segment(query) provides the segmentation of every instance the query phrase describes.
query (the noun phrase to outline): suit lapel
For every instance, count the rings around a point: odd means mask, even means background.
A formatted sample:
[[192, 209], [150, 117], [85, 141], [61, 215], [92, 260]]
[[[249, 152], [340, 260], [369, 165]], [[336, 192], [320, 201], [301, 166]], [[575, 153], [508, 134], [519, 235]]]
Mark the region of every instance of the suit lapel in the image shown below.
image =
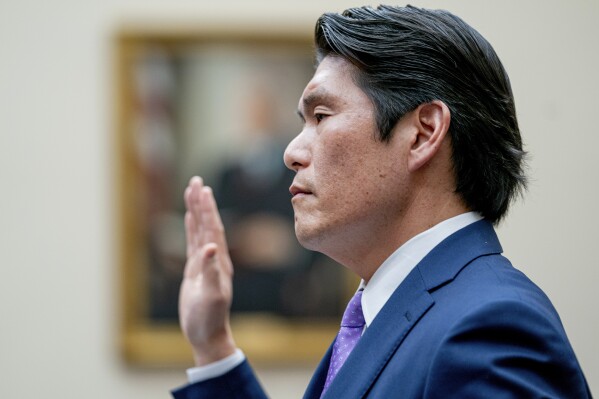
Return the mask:
[[[449, 282], [465, 267], [473, 260], [481, 256], [503, 252], [491, 223], [481, 220], [462, 229], [448, 237], [430, 252], [412, 271], [395, 291], [364, 334], [329, 388], [323, 399], [333, 398], [356, 399], [365, 395], [409, 332], [435, 303], [430, 294], [434, 289]], [[328, 369], [332, 348], [332, 344], [313, 377], [303, 399], [319, 399]]]
[[339, 398], [350, 399], [363, 397], [412, 327], [433, 304], [431, 296], [426, 292], [424, 284], [418, 273], [411, 273], [398, 288], [368, 328], [346, 361], [328, 390], [324, 398]]

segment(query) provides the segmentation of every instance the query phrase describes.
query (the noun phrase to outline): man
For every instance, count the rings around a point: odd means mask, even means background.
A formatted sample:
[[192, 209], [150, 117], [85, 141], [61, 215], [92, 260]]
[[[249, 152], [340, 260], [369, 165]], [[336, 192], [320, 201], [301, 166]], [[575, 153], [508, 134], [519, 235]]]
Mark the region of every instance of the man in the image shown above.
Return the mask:
[[[297, 172], [291, 189], [297, 239], [306, 247], [326, 254], [359, 275], [364, 280], [344, 316], [339, 335], [319, 365], [305, 394], [304, 398], [587, 398], [591, 394], [556, 312], [544, 293], [500, 255], [502, 250], [492, 226], [503, 218], [511, 201], [525, 187], [522, 146], [509, 79], [490, 44], [470, 26], [448, 12], [382, 6], [376, 9], [359, 8], [322, 16], [315, 26], [318, 68], [300, 98], [299, 113], [305, 128], [289, 145], [284, 156], [285, 165]], [[189, 371], [190, 384], [174, 392], [175, 398], [261, 398], [265, 396], [243, 354], [236, 348], [228, 321], [231, 298], [231, 265], [217, 208], [209, 188], [195, 177], [186, 190], [188, 257], [180, 300], [181, 327], [192, 346], [197, 367]]]

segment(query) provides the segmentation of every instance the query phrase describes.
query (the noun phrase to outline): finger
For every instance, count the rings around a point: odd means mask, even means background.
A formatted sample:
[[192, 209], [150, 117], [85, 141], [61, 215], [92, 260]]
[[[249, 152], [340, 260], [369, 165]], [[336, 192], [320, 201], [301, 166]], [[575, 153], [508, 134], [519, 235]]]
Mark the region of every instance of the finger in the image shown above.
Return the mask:
[[196, 235], [197, 227], [194, 219], [190, 211], [186, 211], [184, 220], [185, 222], [186, 242], [187, 254], [187, 258], [190, 258], [196, 250], [197, 248], [195, 236]]
[[214, 243], [208, 243], [210, 244], [206, 244], [203, 248], [203, 258], [205, 262], [211, 261], [215, 258], [218, 251], [218, 246]]
[[204, 235], [203, 239], [205, 243], [213, 242], [226, 251], [227, 247], [223, 224], [216, 204], [212, 190], [210, 187], [203, 187], [201, 194], [201, 222], [203, 227]]
[[220, 257], [219, 264], [224, 272], [231, 276], [233, 273], [233, 269], [231, 261], [228, 254], [228, 247], [224, 227], [212, 189], [206, 186], [202, 190], [201, 206], [202, 208], [202, 221], [204, 228], [204, 242], [206, 243], [213, 242], [217, 244], [219, 250], [218, 255]]
[[190, 189], [189, 194], [188, 201], [187, 205], [189, 210], [197, 214], [193, 216], [200, 216], [196, 209], [199, 203], [200, 199], [199, 195], [201, 190], [203, 186], [203, 179], [197, 176], [193, 176], [190, 180], [188, 187]]
[[194, 252], [196, 245], [197, 224], [195, 221], [192, 213], [191, 212], [191, 194], [192, 190], [190, 185], [184, 190], [184, 200], [186, 209], [185, 218], [185, 230], [187, 242], [187, 249], [188, 257], [190, 256], [190, 252]]
[[218, 246], [214, 243], [209, 243], [204, 246], [198, 251], [194, 253], [185, 266], [184, 274], [185, 278], [194, 279], [200, 274], [206, 279], [202, 284], [207, 284], [206, 286], [210, 287], [217, 282], [219, 269], [216, 256], [218, 252]]
[[203, 228], [201, 218], [201, 192], [203, 185], [203, 181], [199, 176], [194, 176], [190, 181], [190, 189], [191, 187], [189, 198], [189, 210], [192, 214], [194, 221], [195, 226], [194, 231], [194, 235], [193, 237], [196, 248], [204, 244], [202, 237], [203, 237]]
[[191, 194], [191, 185], [188, 185], [184, 191], [184, 199], [186, 210], [188, 210], [188, 212], [191, 208], [191, 204], [190, 200]]
[[221, 281], [222, 275], [221, 270], [222, 266], [220, 262], [219, 252], [223, 251], [214, 243], [208, 243], [202, 247], [201, 253], [202, 265], [202, 270], [205, 287], [210, 287], [218, 292], [221, 286]]

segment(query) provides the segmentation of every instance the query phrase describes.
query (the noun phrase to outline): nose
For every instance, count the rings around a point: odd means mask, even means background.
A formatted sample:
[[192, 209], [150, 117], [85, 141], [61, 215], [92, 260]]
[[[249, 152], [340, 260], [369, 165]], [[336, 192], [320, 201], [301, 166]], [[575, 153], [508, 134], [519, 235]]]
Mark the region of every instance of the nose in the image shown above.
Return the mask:
[[284, 153], [284, 162], [286, 167], [297, 172], [302, 168], [306, 168], [309, 164], [310, 158], [310, 152], [307, 144], [305, 131], [303, 131], [293, 139], [288, 145]]

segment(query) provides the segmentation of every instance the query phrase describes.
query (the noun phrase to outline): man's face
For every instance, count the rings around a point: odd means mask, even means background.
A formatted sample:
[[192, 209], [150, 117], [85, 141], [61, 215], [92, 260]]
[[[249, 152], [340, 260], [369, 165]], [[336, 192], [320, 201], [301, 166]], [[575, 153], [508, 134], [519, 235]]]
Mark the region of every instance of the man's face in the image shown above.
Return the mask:
[[396, 127], [392, 140], [388, 143], [378, 140], [373, 104], [363, 91], [354, 83], [352, 76], [355, 67], [343, 59], [329, 56], [323, 60], [305, 89], [299, 102], [299, 112], [304, 122], [303, 130], [287, 147], [284, 158], [287, 167], [297, 172], [291, 191], [293, 196], [292, 201], [295, 213], [295, 229], [298, 239], [305, 247], [322, 252], [340, 261], [340, 253], [349, 249], [360, 251], [358, 247], [371, 245], [390, 231], [400, 215], [406, 190], [406, 161], [405, 140]]

